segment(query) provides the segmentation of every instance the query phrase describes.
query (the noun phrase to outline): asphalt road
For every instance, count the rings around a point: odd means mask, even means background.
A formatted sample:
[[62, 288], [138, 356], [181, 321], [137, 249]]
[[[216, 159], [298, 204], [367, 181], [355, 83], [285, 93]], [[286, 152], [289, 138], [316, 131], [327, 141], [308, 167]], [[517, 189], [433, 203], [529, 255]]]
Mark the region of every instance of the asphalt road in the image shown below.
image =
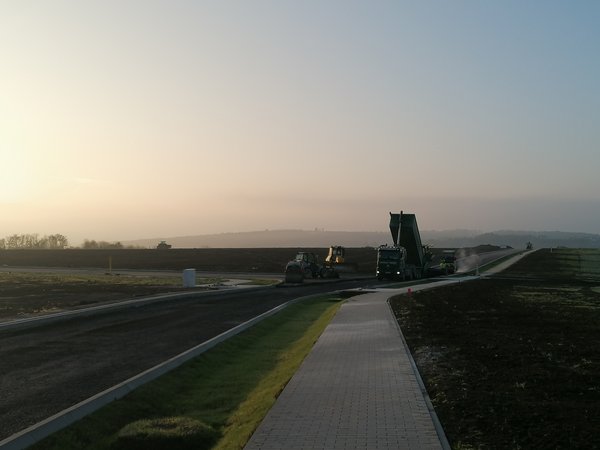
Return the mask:
[[461, 273], [468, 272], [498, 259], [521, 252], [523, 250], [511, 249], [503, 249], [495, 251], [477, 254], [465, 256], [461, 256], [459, 252], [456, 262], [457, 273]]
[[190, 299], [154, 303], [101, 314], [95, 316], [78, 318], [26, 330], [0, 332], [0, 440], [15, 433], [217, 335], [255, 316], [291, 299], [312, 294], [379, 284], [373, 278], [355, 281], [343, 280], [336, 283], [317, 283], [296, 287], [275, 287], [207, 292]]

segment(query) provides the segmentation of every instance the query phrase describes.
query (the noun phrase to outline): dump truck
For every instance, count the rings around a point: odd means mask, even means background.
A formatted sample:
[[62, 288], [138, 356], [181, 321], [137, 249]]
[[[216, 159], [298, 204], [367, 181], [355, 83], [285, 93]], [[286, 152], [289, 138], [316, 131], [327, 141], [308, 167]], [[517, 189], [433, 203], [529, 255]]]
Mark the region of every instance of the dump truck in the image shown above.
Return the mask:
[[393, 246], [384, 245], [380, 246], [377, 251], [377, 264], [376, 275], [379, 280], [388, 279], [398, 280], [415, 279], [421, 278], [426, 276], [431, 258], [431, 254], [426, 247], [422, 245], [415, 214], [405, 214], [402, 210], [399, 214], [390, 212], [390, 222], [389, 226], [392, 237]]

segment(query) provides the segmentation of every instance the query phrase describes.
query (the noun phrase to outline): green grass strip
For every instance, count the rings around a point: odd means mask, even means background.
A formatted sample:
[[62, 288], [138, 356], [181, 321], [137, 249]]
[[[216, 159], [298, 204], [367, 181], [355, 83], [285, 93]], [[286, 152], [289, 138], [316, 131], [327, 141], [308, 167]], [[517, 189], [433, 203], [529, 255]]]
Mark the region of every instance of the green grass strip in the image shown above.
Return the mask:
[[210, 448], [221, 449], [242, 448], [311, 349], [318, 338], [337, 311], [341, 304], [341, 298], [329, 296], [295, 304], [258, 324], [247, 331], [226, 341], [166, 375], [141, 387], [127, 396], [110, 404], [67, 428], [39, 442], [33, 449], [105, 449], [114, 448], [118, 431], [135, 420], [171, 417], [182, 417], [201, 421], [217, 430], [220, 439]]

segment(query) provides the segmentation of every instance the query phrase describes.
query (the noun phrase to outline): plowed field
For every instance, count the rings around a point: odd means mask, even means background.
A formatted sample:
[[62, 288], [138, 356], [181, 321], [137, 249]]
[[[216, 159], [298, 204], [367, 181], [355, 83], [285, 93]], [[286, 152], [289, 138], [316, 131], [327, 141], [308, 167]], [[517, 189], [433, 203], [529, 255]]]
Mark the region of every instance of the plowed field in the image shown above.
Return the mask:
[[416, 292], [412, 297], [400, 296], [392, 300], [392, 306], [450, 442], [454, 448], [504, 449], [509, 448], [600, 448], [600, 326], [600, 251], [559, 249], [536, 251], [496, 277], [428, 291]]

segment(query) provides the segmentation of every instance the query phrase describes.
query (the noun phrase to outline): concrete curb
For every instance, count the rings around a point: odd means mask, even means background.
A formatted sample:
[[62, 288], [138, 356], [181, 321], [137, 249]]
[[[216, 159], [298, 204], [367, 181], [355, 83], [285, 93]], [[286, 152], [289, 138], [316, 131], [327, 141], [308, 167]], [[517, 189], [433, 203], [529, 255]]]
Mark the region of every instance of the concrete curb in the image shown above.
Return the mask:
[[363, 276], [345, 277], [341, 278], [319, 279], [308, 279], [298, 283], [287, 283], [283, 281], [275, 285], [275, 287], [280, 288], [286, 288], [293, 287], [297, 288], [308, 287], [313, 286], [317, 284], [334, 284], [342, 282], [353, 281], [366, 281], [370, 279], [374, 279], [376, 277], [368, 275]]
[[[404, 346], [417, 381], [432, 420], [441, 445], [444, 450], [452, 450], [444, 430], [429, 396], [423, 380], [401, 329], [400, 325], [397, 320], [391, 306], [390, 301], [392, 297], [387, 299], [389, 310], [397, 327], [398, 332]], [[487, 275], [496, 273], [508, 267], [531, 252], [526, 252], [521, 254], [512, 256], [500, 265], [493, 268], [490, 272], [485, 271], [479, 276], [448, 277], [449, 284], [458, 284], [483, 278]], [[433, 289], [440, 286], [435, 286], [423, 289], [419, 289], [417, 285], [415, 290], [424, 290]], [[408, 288], [406, 288], [406, 292], [400, 292], [396, 295], [406, 295]]]
[[429, 396], [422, 378], [401, 329], [397, 319], [394, 314], [390, 302], [390, 298], [388, 298], [387, 303], [395, 323], [396, 323], [398, 332], [406, 351], [413, 371], [426, 404], [441, 445], [444, 450], [451, 450], [451, 447], [445, 433], [442, 425], [439, 419]]
[[165, 374], [222, 342], [246, 330], [265, 319], [279, 312], [292, 304], [326, 295], [321, 293], [297, 298], [289, 301], [247, 321], [217, 336], [155, 366], [129, 379], [91, 397], [48, 418], [1, 441], [0, 442], [0, 450], [19, 450], [29, 447], [44, 438], [62, 429], [92, 413], [111, 402], [123, 397], [137, 388]]

